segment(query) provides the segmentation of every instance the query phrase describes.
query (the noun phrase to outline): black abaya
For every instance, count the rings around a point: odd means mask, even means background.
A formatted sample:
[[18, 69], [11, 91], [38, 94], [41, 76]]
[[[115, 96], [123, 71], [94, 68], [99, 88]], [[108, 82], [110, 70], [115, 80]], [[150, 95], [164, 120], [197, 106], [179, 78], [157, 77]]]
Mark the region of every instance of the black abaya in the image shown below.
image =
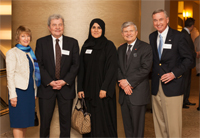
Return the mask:
[[[90, 46], [90, 45], [82, 47], [81, 54], [80, 59], [81, 57], [80, 70], [78, 76], [78, 92], [83, 91], [85, 95], [86, 103], [89, 113], [91, 113], [91, 133], [82, 136], [85, 137], [117, 137], [117, 132], [116, 109], [116, 99], [115, 88], [117, 77], [117, 54], [116, 49], [113, 43], [105, 38], [105, 39], [98, 47], [94, 46]], [[106, 97], [102, 99], [99, 98], [99, 94], [100, 90], [106, 90]], [[88, 55], [88, 50], [93, 51]]]

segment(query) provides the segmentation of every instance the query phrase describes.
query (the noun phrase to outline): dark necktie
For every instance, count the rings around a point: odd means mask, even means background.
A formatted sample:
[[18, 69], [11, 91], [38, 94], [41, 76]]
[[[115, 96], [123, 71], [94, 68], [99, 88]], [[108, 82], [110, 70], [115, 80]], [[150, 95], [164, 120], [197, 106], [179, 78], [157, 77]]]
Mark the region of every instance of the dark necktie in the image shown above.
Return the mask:
[[131, 52], [131, 46], [133, 45], [128, 45], [128, 51], [126, 53], [126, 68], [128, 64], [128, 60], [130, 56]]
[[128, 51], [126, 52], [127, 60], [127, 62], [129, 58], [131, 53], [131, 46], [133, 45], [128, 45]]
[[56, 50], [56, 61], [55, 74], [56, 79], [60, 79], [60, 69], [61, 55], [61, 50], [58, 42], [59, 40], [60, 39], [56, 39], [56, 46], [55, 44]]
[[159, 55], [159, 60], [161, 60], [162, 51], [163, 39], [161, 35], [159, 35], [160, 40], [159, 41], [158, 53]]

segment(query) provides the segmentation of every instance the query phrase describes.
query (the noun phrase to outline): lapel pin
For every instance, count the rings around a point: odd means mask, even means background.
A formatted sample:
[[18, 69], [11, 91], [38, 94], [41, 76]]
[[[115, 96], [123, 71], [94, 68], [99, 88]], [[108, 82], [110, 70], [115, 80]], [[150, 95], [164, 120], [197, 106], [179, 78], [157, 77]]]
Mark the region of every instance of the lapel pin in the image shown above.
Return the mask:
[[133, 56], [136, 57], [137, 57], [137, 53], [133, 53]]
[[137, 50], [136, 48], [135, 50]]

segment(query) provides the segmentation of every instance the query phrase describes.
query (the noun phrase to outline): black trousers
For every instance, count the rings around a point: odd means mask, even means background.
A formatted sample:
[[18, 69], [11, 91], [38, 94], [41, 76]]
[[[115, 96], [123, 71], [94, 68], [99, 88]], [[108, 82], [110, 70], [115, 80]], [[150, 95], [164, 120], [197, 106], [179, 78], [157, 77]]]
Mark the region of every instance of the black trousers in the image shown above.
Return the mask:
[[124, 97], [124, 101], [122, 105], [121, 106], [122, 115], [124, 127], [126, 137], [129, 138], [136, 138], [136, 137], [140, 138], [144, 137], [144, 133], [145, 119], [146, 105], [132, 105], [131, 103], [128, 95], [127, 95], [125, 96]]
[[190, 69], [188, 70], [183, 74], [184, 81], [183, 85], [184, 84], [183, 86], [184, 94], [183, 104], [187, 104], [185, 103], [189, 102], [190, 89], [191, 85], [191, 71], [193, 70]]
[[40, 118], [40, 136], [41, 138], [45, 138], [49, 137], [50, 131], [50, 126], [52, 118], [56, 103], [56, 99], [58, 103], [59, 114], [60, 130], [60, 137], [70, 138], [71, 122], [71, 116], [73, 101], [73, 99], [69, 99], [69, 100], [64, 99], [62, 95], [60, 94], [59, 90], [55, 90], [55, 94], [49, 99], [47, 99], [39, 98], [39, 102]]

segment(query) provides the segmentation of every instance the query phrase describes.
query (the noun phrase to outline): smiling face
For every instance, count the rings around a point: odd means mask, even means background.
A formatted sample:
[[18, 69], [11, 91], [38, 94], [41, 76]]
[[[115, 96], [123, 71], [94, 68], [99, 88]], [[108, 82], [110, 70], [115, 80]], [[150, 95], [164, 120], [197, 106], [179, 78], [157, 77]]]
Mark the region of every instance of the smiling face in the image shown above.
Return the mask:
[[56, 38], [60, 38], [62, 35], [64, 31], [64, 26], [63, 22], [61, 18], [57, 19], [52, 19], [50, 25], [49, 27], [48, 25], [48, 28], [52, 35]]
[[130, 44], [134, 42], [137, 36], [138, 32], [139, 31], [136, 31], [134, 26], [132, 25], [129, 26], [124, 28], [123, 27], [122, 36], [124, 39], [125, 40], [126, 40], [128, 44]]
[[165, 12], [159, 12], [161, 13], [157, 13], [152, 16], [153, 20], [153, 24], [155, 29], [161, 33], [167, 28], [169, 20], [168, 16], [167, 18], [166, 15], [163, 13]]
[[27, 46], [29, 45], [31, 39], [30, 35], [24, 32], [22, 32], [19, 36], [19, 38], [18, 43], [26, 47]]
[[98, 38], [101, 37], [102, 33], [102, 30], [99, 24], [96, 23], [95, 22], [91, 28], [91, 34], [94, 38]]

